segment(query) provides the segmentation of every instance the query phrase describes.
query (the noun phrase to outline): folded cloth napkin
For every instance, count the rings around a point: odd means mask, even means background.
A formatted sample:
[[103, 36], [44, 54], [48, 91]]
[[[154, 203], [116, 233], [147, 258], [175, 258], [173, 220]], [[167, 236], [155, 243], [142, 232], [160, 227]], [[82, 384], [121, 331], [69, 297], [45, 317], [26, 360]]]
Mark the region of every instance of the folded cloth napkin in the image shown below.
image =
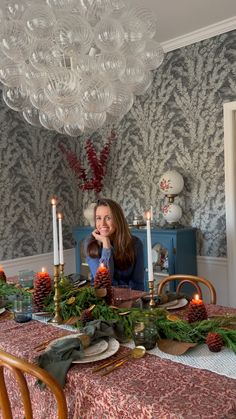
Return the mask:
[[[102, 338], [113, 337], [121, 342], [125, 341], [123, 326], [119, 321], [108, 322], [100, 320], [90, 321], [88, 325], [81, 329], [80, 334], [55, 341], [50, 348], [40, 355], [35, 359], [36, 363], [52, 375], [63, 388], [64, 386], [67, 373], [73, 361], [82, 358], [84, 354], [84, 347], [86, 347]], [[42, 382], [38, 384], [42, 386]]]
[[[160, 306], [160, 309], [162, 304], [165, 304], [172, 301], [180, 299], [185, 298], [188, 300], [191, 299], [191, 298], [183, 293], [169, 292], [164, 293], [159, 295], [154, 295], [154, 299], [156, 306]], [[149, 305], [150, 299], [150, 295], [146, 295], [148, 296], [144, 296], [141, 298], [143, 305], [144, 308]]]

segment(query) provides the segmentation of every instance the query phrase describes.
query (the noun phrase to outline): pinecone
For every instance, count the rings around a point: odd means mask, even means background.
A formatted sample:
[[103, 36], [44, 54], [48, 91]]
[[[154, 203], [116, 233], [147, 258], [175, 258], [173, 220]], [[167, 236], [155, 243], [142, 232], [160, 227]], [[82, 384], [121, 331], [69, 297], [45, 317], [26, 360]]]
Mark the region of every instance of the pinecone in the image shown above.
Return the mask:
[[35, 306], [38, 311], [43, 310], [44, 305], [44, 301], [51, 291], [51, 279], [50, 277], [46, 272], [44, 276], [42, 276], [42, 273], [38, 273], [36, 278], [34, 282], [34, 291], [33, 295], [34, 301]]
[[2, 270], [0, 270], [0, 281], [6, 282], [6, 276], [4, 271]]
[[94, 281], [94, 287], [96, 292], [96, 289], [100, 289], [102, 288], [106, 289], [106, 293], [105, 300], [107, 303], [108, 304], [112, 304], [113, 298], [112, 286], [111, 281], [110, 275], [108, 269], [104, 266], [100, 266], [102, 267], [99, 267], [96, 273]]
[[201, 304], [195, 304], [191, 302], [190, 303], [189, 308], [187, 314], [187, 318], [189, 323], [192, 323], [198, 321], [206, 320], [208, 317], [205, 305], [203, 303]]
[[210, 351], [215, 352], [219, 352], [224, 345], [224, 342], [222, 337], [220, 334], [212, 332], [209, 332], [206, 339], [206, 344], [207, 344]]
[[83, 327], [87, 324], [86, 323], [94, 319], [92, 313], [91, 309], [87, 309], [83, 310], [80, 317], [80, 321]]

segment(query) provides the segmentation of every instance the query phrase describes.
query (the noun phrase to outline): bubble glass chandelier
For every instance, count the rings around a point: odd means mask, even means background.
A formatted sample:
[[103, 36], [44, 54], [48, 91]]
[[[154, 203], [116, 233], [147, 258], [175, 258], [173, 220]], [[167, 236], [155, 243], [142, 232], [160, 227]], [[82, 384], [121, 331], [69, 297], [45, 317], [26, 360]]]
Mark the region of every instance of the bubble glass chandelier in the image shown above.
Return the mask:
[[12, 109], [21, 113], [29, 124], [39, 126], [72, 136], [77, 136], [87, 132], [91, 133], [108, 124], [118, 123], [132, 107], [135, 95], [145, 94], [152, 83], [152, 71], [160, 66], [164, 56], [163, 49], [156, 39], [157, 24], [152, 12], [140, 7], [132, 7], [129, 0], [1, 0], [0, 5], [0, 80], [3, 85], [2, 92], [5, 103]]

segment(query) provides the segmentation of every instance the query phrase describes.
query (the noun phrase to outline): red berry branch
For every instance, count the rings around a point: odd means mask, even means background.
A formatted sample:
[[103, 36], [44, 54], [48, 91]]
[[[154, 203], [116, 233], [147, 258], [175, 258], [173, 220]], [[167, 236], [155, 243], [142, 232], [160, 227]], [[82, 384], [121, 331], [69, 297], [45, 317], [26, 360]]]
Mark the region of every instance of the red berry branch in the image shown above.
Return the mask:
[[92, 174], [91, 179], [83, 166], [82, 166], [81, 162], [77, 157], [75, 153], [71, 151], [66, 149], [63, 144], [59, 144], [59, 148], [65, 156], [69, 166], [74, 172], [82, 182], [79, 184], [79, 188], [84, 191], [85, 190], [93, 190], [97, 193], [101, 192], [103, 184], [103, 180], [105, 176], [107, 168], [107, 163], [111, 147], [113, 141], [117, 139], [116, 132], [112, 131], [105, 144], [102, 150], [97, 154], [92, 141], [90, 138], [86, 140], [86, 146], [85, 146], [87, 158]]

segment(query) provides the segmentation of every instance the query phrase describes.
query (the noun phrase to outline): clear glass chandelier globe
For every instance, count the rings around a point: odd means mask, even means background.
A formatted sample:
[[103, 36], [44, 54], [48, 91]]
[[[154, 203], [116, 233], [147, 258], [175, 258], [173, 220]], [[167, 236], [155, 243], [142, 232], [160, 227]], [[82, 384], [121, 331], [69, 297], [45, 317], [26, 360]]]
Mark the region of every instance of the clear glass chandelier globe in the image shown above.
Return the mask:
[[50, 103], [45, 94], [44, 89], [39, 86], [38, 89], [36, 86], [35, 90], [32, 90], [30, 96], [30, 100], [32, 105], [36, 108], [40, 110], [46, 109], [49, 105]]
[[30, 7], [27, 8], [22, 17], [22, 19], [25, 29], [29, 36], [36, 40], [41, 39], [51, 38], [53, 29], [56, 22], [56, 16], [49, 7], [40, 2], [36, 1], [30, 2]]
[[83, 121], [82, 112], [83, 114], [82, 108], [80, 105], [76, 104], [75, 105], [69, 106], [56, 106], [55, 109], [55, 113], [59, 120], [60, 120], [65, 124], [69, 125], [69, 124], [73, 125], [77, 123], [81, 126], [83, 126], [82, 122], [79, 121]]
[[32, 44], [31, 40], [25, 31], [23, 23], [20, 21], [13, 21], [5, 22], [4, 23], [1, 36], [1, 41], [0, 45], [3, 52], [7, 57], [13, 60], [18, 62], [23, 61], [28, 58], [28, 51]]
[[47, 129], [50, 130], [54, 130], [53, 122], [53, 118], [47, 113], [43, 111], [39, 111], [39, 120], [42, 126]]
[[71, 51], [73, 50], [77, 53], [87, 53], [91, 47], [93, 39], [93, 34], [92, 29], [89, 23], [83, 20], [82, 18], [71, 13], [72, 14], [61, 14], [57, 20], [54, 27], [53, 32], [53, 38], [60, 49], [64, 51], [68, 50]]
[[35, 108], [31, 106], [26, 106], [28, 107], [25, 107], [22, 113], [25, 120], [31, 125], [35, 126], [40, 127], [41, 125], [39, 118], [39, 113], [38, 109]]
[[80, 93], [78, 81], [74, 72], [66, 69], [61, 68], [56, 71], [54, 69], [49, 75], [48, 80], [44, 89], [46, 96], [50, 102], [51, 102], [55, 105], [59, 104], [66, 105], [71, 105], [75, 103]]
[[102, 128], [103, 125], [105, 124], [107, 116], [106, 112], [98, 112], [96, 113], [86, 112], [83, 114], [84, 120], [84, 124], [86, 131], [91, 132], [92, 132], [95, 130]]
[[126, 60], [124, 55], [123, 55], [119, 52], [111, 52], [109, 53], [104, 53], [99, 56], [97, 63], [99, 74], [102, 78], [109, 80], [118, 80], [123, 73], [124, 73], [126, 65]]
[[15, 20], [20, 19], [27, 8], [28, 7], [28, 3], [27, 0], [8, 0], [5, 5], [5, 11], [7, 19], [11, 19]]
[[114, 97], [113, 89], [111, 84], [106, 82], [107, 81], [93, 79], [82, 89], [81, 94], [81, 100], [82, 106], [85, 112], [92, 112], [96, 113], [106, 111], [109, 107], [113, 101]]
[[117, 116], [117, 119], [121, 116], [125, 115], [131, 108], [133, 105], [133, 99], [134, 101], [133, 93], [124, 85], [120, 82], [119, 81], [113, 84], [114, 98], [114, 99], [108, 110], [109, 115]]
[[84, 132], [84, 122], [81, 118], [81, 121], [74, 123], [76, 122], [69, 124], [65, 124], [64, 129], [65, 129], [65, 133], [69, 135], [69, 136], [76, 137], [80, 135]]
[[7, 86], [12, 87], [20, 87], [21, 84], [24, 83], [25, 78], [20, 65], [11, 60], [6, 57], [4, 59], [0, 61], [0, 79], [1, 83]]
[[6, 104], [12, 109], [16, 111], [22, 111], [27, 104], [29, 104], [29, 101], [27, 92], [23, 90], [19, 87], [12, 87], [4, 86], [3, 89], [3, 98]]
[[[22, 113], [24, 117], [30, 124], [56, 130], [58, 132], [70, 135], [84, 131], [92, 133], [108, 124], [119, 122], [132, 107], [136, 96], [144, 94], [149, 90], [153, 80], [152, 71], [159, 67], [163, 59], [163, 50], [156, 40], [156, 20], [151, 12], [142, 7], [131, 7], [130, 0], [4, 0], [0, 7], [0, 82], [16, 92], [11, 101], [5, 91], [5, 103]], [[19, 94], [22, 88], [25, 94]]]

